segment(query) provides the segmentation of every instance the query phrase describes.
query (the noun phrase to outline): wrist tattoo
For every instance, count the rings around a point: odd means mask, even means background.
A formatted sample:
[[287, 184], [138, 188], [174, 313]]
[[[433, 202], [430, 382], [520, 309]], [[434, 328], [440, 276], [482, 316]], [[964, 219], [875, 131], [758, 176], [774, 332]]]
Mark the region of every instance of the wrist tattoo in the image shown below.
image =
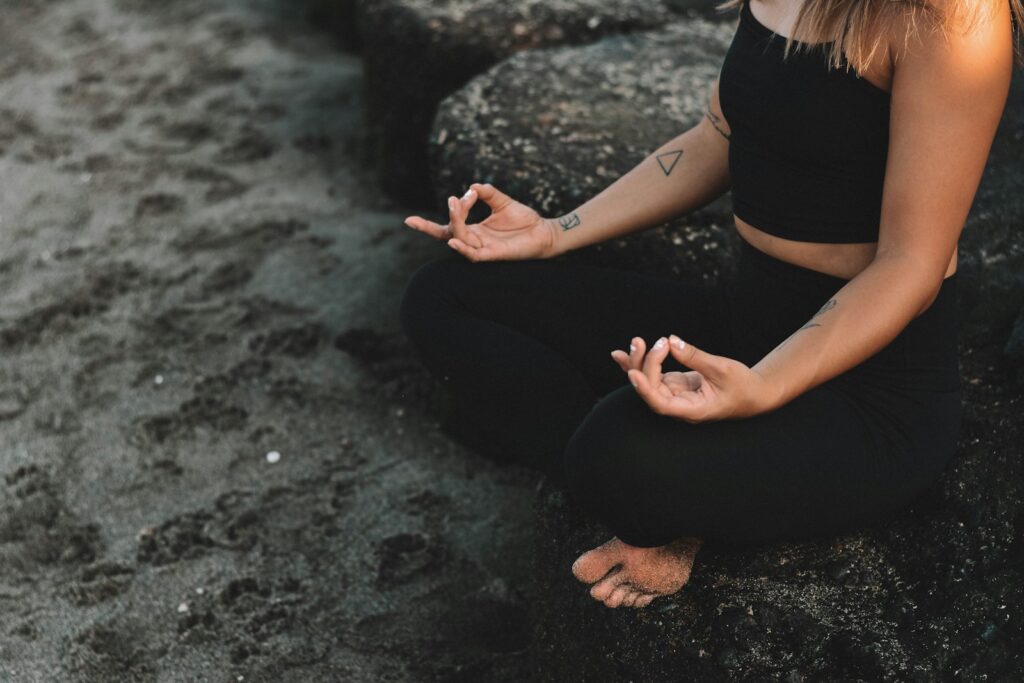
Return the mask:
[[559, 224], [565, 231], [580, 225], [581, 221], [577, 213], [576, 212], [558, 219]]
[[705, 115], [714, 127], [725, 139], [730, 140], [730, 133], [728, 133], [721, 127], [721, 118], [714, 114], [710, 109], [706, 109]]
[[659, 154], [658, 154], [656, 158], [666, 177], [670, 174], [683, 154], [683, 150], [675, 150]]

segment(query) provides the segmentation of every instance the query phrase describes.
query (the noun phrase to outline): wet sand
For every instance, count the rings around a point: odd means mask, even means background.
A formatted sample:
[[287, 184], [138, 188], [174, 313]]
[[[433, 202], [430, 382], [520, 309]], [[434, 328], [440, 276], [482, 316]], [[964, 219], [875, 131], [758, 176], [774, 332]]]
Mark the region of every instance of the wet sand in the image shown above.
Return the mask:
[[415, 207], [395, 206], [368, 177], [361, 159], [362, 63], [314, 27], [287, 1], [18, 0], [5, 5], [0, 24], [0, 452], [0, 681], [106, 681], [523, 680], [530, 665], [527, 580], [531, 498], [539, 476], [520, 468], [499, 468], [458, 446], [438, 430], [438, 390], [400, 333], [396, 312], [403, 285], [414, 268], [447, 248], [401, 225]]

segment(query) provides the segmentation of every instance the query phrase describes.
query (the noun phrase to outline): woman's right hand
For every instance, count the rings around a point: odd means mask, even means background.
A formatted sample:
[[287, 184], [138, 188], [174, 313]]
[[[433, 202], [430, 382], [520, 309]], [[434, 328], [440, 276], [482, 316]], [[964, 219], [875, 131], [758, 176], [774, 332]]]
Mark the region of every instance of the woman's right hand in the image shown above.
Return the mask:
[[[496, 189], [490, 184], [473, 183], [462, 199], [449, 197], [449, 224], [441, 225], [418, 216], [409, 216], [404, 223], [412, 228], [445, 242], [471, 261], [512, 260], [547, 258], [557, 255], [558, 227], [553, 220], [541, 217], [537, 212]], [[479, 223], [466, 225], [465, 219], [479, 196], [491, 208], [491, 214]]]

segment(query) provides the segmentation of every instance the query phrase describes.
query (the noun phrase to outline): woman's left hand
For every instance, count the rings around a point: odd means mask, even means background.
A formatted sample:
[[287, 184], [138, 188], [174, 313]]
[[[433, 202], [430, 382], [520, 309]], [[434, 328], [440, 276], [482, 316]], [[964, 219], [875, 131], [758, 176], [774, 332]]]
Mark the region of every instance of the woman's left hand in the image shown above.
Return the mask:
[[[660, 338], [646, 355], [644, 339], [637, 337], [632, 340], [630, 353], [620, 350], [612, 351], [612, 357], [627, 374], [637, 392], [654, 412], [693, 423], [715, 420], [744, 418], [771, 410], [774, 394], [766, 379], [743, 363], [726, 357], [709, 354], [681, 340], [675, 334]], [[669, 352], [680, 364], [693, 369], [687, 372], [662, 372], [662, 365]]]

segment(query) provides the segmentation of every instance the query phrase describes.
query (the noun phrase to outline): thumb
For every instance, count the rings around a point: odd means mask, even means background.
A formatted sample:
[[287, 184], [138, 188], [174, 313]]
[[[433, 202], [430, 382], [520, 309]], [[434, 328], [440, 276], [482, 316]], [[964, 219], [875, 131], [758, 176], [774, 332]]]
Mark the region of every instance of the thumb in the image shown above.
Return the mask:
[[718, 367], [717, 356], [707, 353], [690, 344], [685, 342], [675, 335], [670, 335], [670, 350], [673, 357], [683, 365], [704, 375], [710, 377], [716, 375]]
[[514, 201], [511, 197], [500, 191], [489, 183], [484, 184], [474, 183], [469, 188], [476, 191], [477, 195], [494, 211], [498, 211], [508, 204]]

